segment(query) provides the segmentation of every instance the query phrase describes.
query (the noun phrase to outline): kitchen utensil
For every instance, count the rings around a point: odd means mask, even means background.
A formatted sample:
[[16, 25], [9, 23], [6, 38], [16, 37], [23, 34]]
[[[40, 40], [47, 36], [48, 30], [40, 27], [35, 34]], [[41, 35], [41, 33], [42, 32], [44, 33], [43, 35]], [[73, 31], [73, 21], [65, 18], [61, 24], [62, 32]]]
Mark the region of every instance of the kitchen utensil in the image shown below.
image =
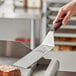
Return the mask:
[[58, 28], [59, 30], [59, 28], [62, 24], [62, 23], [63, 17], [58, 23], [52, 26], [51, 31], [49, 31], [43, 42], [36, 48], [31, 52], [19, 60], [15, 63], [12, 65], [21, 67], [26, 68], [27, 68], [31, 66], [32, 64], [36, 62], [46, 54], [51, 50], [53, 49], [54, 45], [54, 33]]

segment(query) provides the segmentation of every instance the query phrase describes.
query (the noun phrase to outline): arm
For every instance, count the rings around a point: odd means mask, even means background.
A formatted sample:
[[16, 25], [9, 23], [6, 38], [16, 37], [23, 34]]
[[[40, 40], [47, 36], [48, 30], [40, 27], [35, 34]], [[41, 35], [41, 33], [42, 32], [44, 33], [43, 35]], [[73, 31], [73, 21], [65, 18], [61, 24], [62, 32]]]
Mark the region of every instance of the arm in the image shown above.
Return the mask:
[[66, 14], [66, 15], [63, 20], [62, 23], [64, 24], [68, 24], [66, 23], [70, 20], [71, 16], [75, 14], [76, 12], [76, 0], [74, 0], [69, 3], [60, 8], [60, 9], [55, 20], [54, 19], [53, 24], [55, 24], [61, 19], [64, 14]]

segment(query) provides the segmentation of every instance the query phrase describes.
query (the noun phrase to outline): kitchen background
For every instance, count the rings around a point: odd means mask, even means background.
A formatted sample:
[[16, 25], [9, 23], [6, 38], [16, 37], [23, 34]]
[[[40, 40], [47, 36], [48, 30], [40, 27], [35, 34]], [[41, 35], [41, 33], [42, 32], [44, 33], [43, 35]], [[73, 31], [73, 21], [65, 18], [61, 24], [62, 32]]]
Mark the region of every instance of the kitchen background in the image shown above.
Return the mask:
[[[23, 10], [25, 9], [24, 6], [25, 2], [24, 4], [24, 0], [0, 0], [0, 40], [15, 40], [17, 38], [22, 38], [27, 39], [28, 38], [29, 40], [30, 36], [30, 27], [31, 29], [30, 25], [31, 23], [30, 18], [27, 17], [28, 14], [30, 17], [30, 14], [35, 12], [35, 14], [39, 13], [39, 10], [35, 11], [35, 10], [32, 11], [30, 10], [26, 11], [28, 10]], [[36, 30], [36, 38], [38, 38], [39, 37], [38, 33], [39, 31], [39, 27], [40, 23], [38, 19], [36, 22], [37, 25], [34, 27], [38, 28]]]
[[[34, 28], [35, 32], [35, 45], [39, 45], [42, 41], [52, 24], [52, 22], [55, 18], [60, 7], [69, 2], [71, 0], [46, 0], [46, 3], [45, 0], [36, 0], [38, 1], [34, 0], [0, 0], [0, 40], [4, 40], [19, 41], [25, 42], [26, 44], [30, 45], [31, 31], [31, 27], [32, 29], [31, 24], [32, 24], [31, 21], [33, 20], [35, 21], [34, 25], [35, 24]], [[60, 28], [60, 30], [58, 30], [55, 34], [55, 45], [56, 45], [54, 49], [52, 50], [58, 51], [62, 51], [60, 50], [67, 51], [76, 51], [76, 15], [74, 15], [71, 19], [69, 23], [65, 26], [65, 25]]]

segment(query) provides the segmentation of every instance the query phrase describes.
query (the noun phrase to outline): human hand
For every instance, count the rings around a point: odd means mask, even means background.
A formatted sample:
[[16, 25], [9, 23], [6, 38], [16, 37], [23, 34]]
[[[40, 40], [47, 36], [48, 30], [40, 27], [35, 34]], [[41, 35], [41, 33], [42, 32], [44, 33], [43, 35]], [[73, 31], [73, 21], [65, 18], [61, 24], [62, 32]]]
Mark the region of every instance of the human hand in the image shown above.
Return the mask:
[[56, 24], [63, 16], [63, 15], [67, 14], [66, 15], [63, 20], [62, 23], [63, 24], [67, 24], [67, 23], [70, 19], [72, 15], [76, 13], [76, 0], [73, 0], [73, 1], [67, 4], [60, 8], [60, 9], [55, 20], [54, 19], [53, 24]]

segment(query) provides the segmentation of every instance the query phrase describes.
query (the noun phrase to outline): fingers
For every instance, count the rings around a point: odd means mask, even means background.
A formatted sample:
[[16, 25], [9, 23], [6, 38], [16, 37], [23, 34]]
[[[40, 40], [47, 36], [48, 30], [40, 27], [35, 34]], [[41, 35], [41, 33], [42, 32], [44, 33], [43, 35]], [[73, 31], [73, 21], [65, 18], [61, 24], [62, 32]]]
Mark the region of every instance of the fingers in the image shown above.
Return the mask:
[[64, 9], [62, 8], [61, 8], [58, 13], [58, 14], [56, 18], [53, 22], [53, 24], [56, 24], [62, 17], [65, 13]]
[[65, 13], [67, 14], [66, 15], [63, 20], [62, 23], [63, 24], [67, 24], [67, 23], [70, 19], [72, 15], [73, 14], [69, 11], [66, 13], [66, 11], [65, 12], [63, 8], [61, 8], [56, 18], [53, 22], [53, 24], [56, 24], [62, 17]]
[[70, 19], [72, 15], [73, 14], [69, 11], [64, 18], [62, 22], [62, 24], [67, 24], [67, 23]]

